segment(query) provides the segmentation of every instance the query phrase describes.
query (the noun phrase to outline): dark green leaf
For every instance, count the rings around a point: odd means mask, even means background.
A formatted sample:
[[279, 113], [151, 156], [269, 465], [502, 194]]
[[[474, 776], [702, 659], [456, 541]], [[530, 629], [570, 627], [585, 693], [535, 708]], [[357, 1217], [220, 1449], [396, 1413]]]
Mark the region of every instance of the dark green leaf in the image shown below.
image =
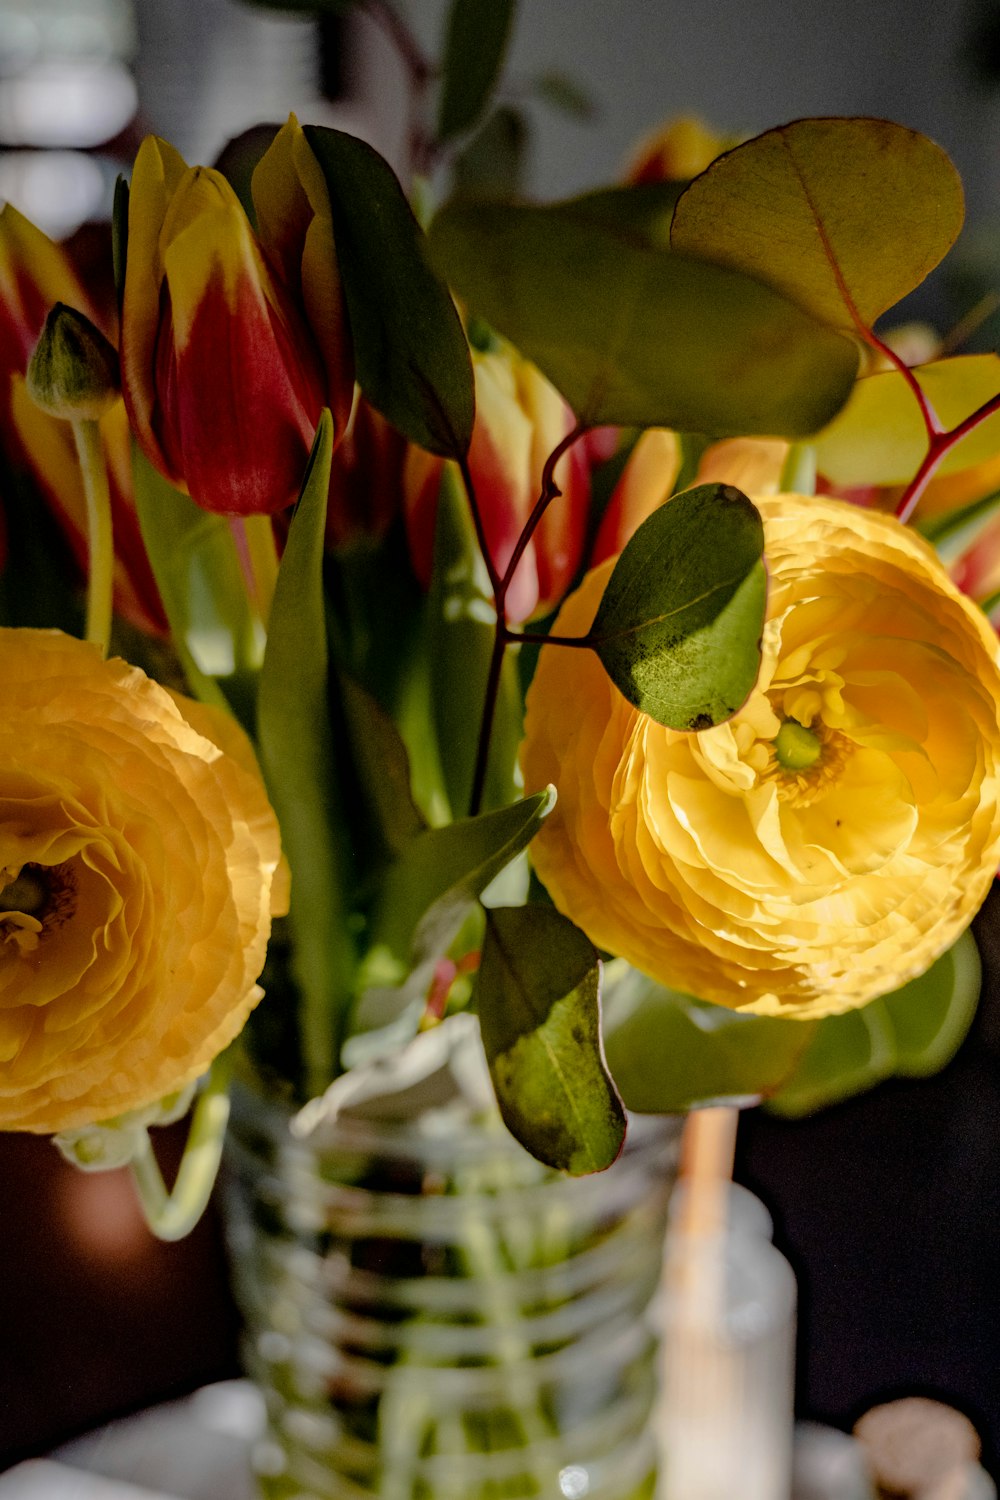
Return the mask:
[[257, 227], [257, 216], [252, 194], [252, 179], [254, 171], [281, 129], [281, 125], [260, 123], [249, 128], [227, 142], [215, 160], [214, 166], [230, 183], [251, 223]]
[[474, 415], [474, 391], [471, 361], [460, 319], [450, 295], [424, 259], [422, 234], [391, 167], [368, 145], [355, 137], [325, 127], [305, 126], [305, 134], [323, 172], [330, 197], [339, 271], [344, 288], [355, 354], [358, 383], [373, 406], [410, 439], [433, 453], [459, 458], [468, 450]]
[[124, 176], [118, 176], [115, 182], [111, 230], [112, 234], [112, 260], [114, 284], [117, 303], [120, 311], [124, 293], [125, 275], [127, 255], [127, 235], [129, 200], [129, 186]]
[[936, 1072], [950, 1060], [969, 1029], [978, 999], [981, 975], [978, 953], [971, 933], [967, 932], [923, 974], [891, 994], [856, 1010], [821, 1020], [797, 1069], [768, 1103], [769, 1110], [795, 1119], [869, 1088], [893, 1075], [920, 1077]]
[[605, 1047], [609, 1068], [628, 1109], [639, 1112], [672, 1113], [712, 1103], [746, 1105], [774, 1092], [796, 1067], [818, 1024], [740, 1014], [664, 988], [619, 960], [606, 967], [603, 1013]]
[[473, 818], [462, 819], [420, 834], [408, 844], [385, 879], [372, 929], [372, 947], [382, 946], [407, 966], [444, 955], [470, 909], [493, 879], [526, 847], [555, 803], [555, 789], [549, 788], [517, 804]]
[[341, 704], [347, 727], [353, 767], [359, 778], [364, 798], [374, 817], [379, 841], [390, 854], [398, 854], [410, 840], [425, 828], [424, 821], [414, 802], [411, 790], [409, 760], [405, 746], [391, 718], [371, 694], [345, 672], [338, 673]]
[[[240, 684], [255, 677], [261, 665], [263, 628], [248, 595], [229, 519], [206, 511], [163, 479], [136, 446], [133, 451], [133, 479], [136, 509], [145, 548], [170, 625], [173, 641], [192, 692], [203, 701], [236, 709], [247, 728], [253, 727], [239, 692]], [[267, 517], [246, 518], [245, 525], [270, 527]]]
[[587, 637], [615, 684], [628, 700], [659, 722], [679, 730], [698, 730], [716, 724], [736, 713], [757, 680], [766, 597], [766, 574], [761, 560], [764, 542], [762, 521], [752, 503], [736, 488], [715, 484], [690, 489], [659, 508], [639, 527], [618, 559]]
[[577, 1175], [603, 1170], [617, 1158], [624, 1140], [626, 1115], [604, 1061], [600, 1029], [600, 963], [591, 942], [570, 921], [548, 906], [501, 907], [487, 913], [485, 938], [475, 992], [484, 1046], [502, 1117], [513, 1135], [541, 1162]]
[[302, 1000], [301, 1030], [308, 1088], [320, 1093], [336, 1074], [339, 1038], [352, 985], [355, 960], [346, 917], [347, 860], [338, 836], [344, 822], [338, 813], [335, 778], [337, 750], [331, 731], [322, 571], [325, 518], [333, 440], [332, 420], [326, 411], [319, 425], [301, 495], [293, 516], [278, 575], [259, 690], [258, 730], [261, 759], [269, 794], [278, 816], [292, 877], [290, 922], [294, 939], [292, 967]]
[[513, 198], [523, 189], [529, 134], [528, 122], [520, 112], [508, 107], [500, 107], [492, 114], [456, 159], [454, 167], [455, 192], [464, 197]]
[[870, 118], [803, 119], [769, 131], [724, 154], [690, 185], [678, 203], [672, 234], [673, 248], [761, 278], [834, 327], [870, 326], [880, 314], [916, 287], [952, 246], [963, 223], [964, 207], [961, 179], [945, 152], [929, 139], [901, 125]]
[[471, 128], [483, 113], [502, 71], [504, 59], [513, 24], [516, 0], [452, 0], [448, 22], [443, 61], [443, 79], [439, 111], [438, 136], [441, 141], [445, 141]]
[[[584, 425], [661, 426], [716, 435], [806, 436], [828, 423], [848, 397], [858, 364], [855, 344], [823, 326], [781, 295], [741, 274], [678, 256], [650, 240], [649, 209], [665, 195], [623, 193], [612, 201], [598, 195], [547, 207], [453, 201], [430, 226], [429, 245], [434, 264], [473, 310], [512, 341], [562, 392]], [[620, 204], [621, 224], [607, 212], [609, 200]]]

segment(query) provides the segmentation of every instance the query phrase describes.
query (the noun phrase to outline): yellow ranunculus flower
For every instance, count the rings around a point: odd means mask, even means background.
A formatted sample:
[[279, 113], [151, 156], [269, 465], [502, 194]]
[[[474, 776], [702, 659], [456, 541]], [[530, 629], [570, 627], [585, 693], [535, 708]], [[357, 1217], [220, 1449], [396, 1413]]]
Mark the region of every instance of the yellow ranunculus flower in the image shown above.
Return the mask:
[[162, 1098], [200, 1075], [239, 1031], [262, 993], [258, 986], [271, 921], [286, 897], [278, 829], [247, 740], [227, 716], [175, 696], [120, 660], [104, 661], [95, 647], [53, 631], [2, 629], [0, 641], [0, 1128], [52, 1133], [101, 1121]]
[[[528, 701], [522, 762], [528, 792], [552, 781], [559, 802], [531, 846], [535, 865], [559, 909], [576, 921], [597, 945], [620, 955], [665, 984], [726, 1006], [775, 1015], [818, 1017], [860, 1005], [920, 973], [957, 938], [984, 899], [1000, 857], [1000, 676], [997, 641], [981, 613], [956, 590], [928, 545], [893, 519], [837, 501], [784, 494], [756, 500], [764, 521], [770, 590], [761, 674], [751, 697], [729, 722], [695, 735], [663, 728], [626, 702], [591, 651], [544, 647]], [[582, 635], [590, 627], [612, 563], [593, 571], [560, 613], [555, 632]]]

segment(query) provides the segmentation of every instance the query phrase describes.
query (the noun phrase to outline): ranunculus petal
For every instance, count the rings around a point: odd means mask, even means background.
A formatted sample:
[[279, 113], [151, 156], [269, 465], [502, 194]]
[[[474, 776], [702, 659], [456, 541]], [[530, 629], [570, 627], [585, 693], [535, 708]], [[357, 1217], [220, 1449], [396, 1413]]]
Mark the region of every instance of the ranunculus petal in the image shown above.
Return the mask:
[[261, 994], [255, 980], [263, 967], [273, 903], [285, 895], [278, 831], [247, 741], [221, 713], [180, 700], [122, 661], [104, 662], [95, 648], [54, 631], [0, 630], [0, 1020], [0, 1128], [55, 1132], [109, 1119], [172, 1093], [200, 1075], [240, 1029]]
[[[655, 725], [623, 700], [590, 652], [544, 647], [528, 698], [522, 765], [528, 791], [552, 781], [559, 793], [555, 809], [532, 844], [532, 858], [555, 903], [600, 946], [624, 957], [665, 984], [728, 1006], [767, 1014], [820, 1016], [860, 1005], [923, 971], [963, 931], [987, 892], [1000, 856], [1000, 673], [996, 640], [983, 615], [957, 591], [929, 547], [893, 519], [835, 501], [781, 495], [760, 497], [770, 584], [761, 673], [755, 691], [733, 720], [695, 736]], [[561, 635], [586, 633], [613, 564], [593, 571], [565, 605], [554, 628]], [[812, 768], [789, 772], [777, 758], [773, 740], [787, 716], [816, 734], [821, 754]]]

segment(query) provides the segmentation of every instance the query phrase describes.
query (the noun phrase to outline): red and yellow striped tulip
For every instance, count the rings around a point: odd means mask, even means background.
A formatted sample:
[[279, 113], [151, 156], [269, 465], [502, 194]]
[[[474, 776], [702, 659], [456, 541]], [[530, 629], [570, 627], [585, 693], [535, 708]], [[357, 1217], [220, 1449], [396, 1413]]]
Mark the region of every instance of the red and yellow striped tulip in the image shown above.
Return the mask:
[[296, 499], [321, 410], [329, 404], [342, 431], [353, 388], [326, 191], [320, 171], [295, 120], [282, 129], [255, 173], [254, 198], [262, 231], [256, 236], [231, 186], [217, 170], [188, 166], [166, 141], [147, 137], [138, 153], [131, 186], [121, 348], [123, 391], [135, 435], [153, 466], [207, 510], [236, 515], [279, 512]]

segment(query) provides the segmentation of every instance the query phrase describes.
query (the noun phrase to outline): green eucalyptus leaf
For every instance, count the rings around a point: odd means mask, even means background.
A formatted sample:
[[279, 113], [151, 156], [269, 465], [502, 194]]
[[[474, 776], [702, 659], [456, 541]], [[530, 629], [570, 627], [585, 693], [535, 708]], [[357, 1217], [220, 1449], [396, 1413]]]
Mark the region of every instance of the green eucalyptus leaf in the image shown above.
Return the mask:
[[526, 847], [555, 803], [555, 790], [550, 787], [512, 806], [430, 829], [411, 840], [385, 878], [373, 922], [370, 947], [387, 949], [400, 963], [418, 965], [445, 953], [477, 899], [498, 874]]
[[[896, 371], [878, 373], [859, 380], [844, 410], [815, 439], [817, 470], [839, 487], [904, 484], [912, 478], [927, 452], [927, 434], [921, 413], [905, 377]], [[952, 357], [912, 371], [946, 429], [952, 428], [1000, 392], [1000, 359], [995, 353]], [[995, 458], [1000, 446], [1000, 412], [985, 419], [947, 453], [935, 472], [938, 476], [957, 472]]]
[[373, 406], [410, 439], [431, 452], [451, 457], [464, 457], [470, 441], [474, 414], [474, 391], [471, 361], [459, 316], [450, 295], [424, 259], [422, 232], [390, 167], [375, 150], [357, 138], [327, 127], [305, 126], [305, 134], [323, 172], [330, 198], [339, 273], [343, 284], [355, 354], [357, 381]]
[[795, 437], [808, 435], [828, 423], [847, 398], [858, 366], [855, 344], [825, 327], [771, 288], [731, 270], [677, 255], [650, 240], [647, 211], [636, 222], [624, 204], [655, 204], [663, 195], [619, 191], [621, 222], [617, 224], [600, 194], [549, 206], [452, 200], [434, 219], [427, 238], [433, 263], [469, 306], [535, 362], [566, 398], [583, 425], [661, 426], [722, 436], [760, 434]]
[[[893, 1074], [896, 1060], [895, 1041], [891, 1024], [883, 1006], [876, 1000], [861, 1008], [820, 1022], [811, 1042], [794, 1073], [767, 1102], [768, 1110], [783, 1117], [798, 1118], [867, 1090]], [[778, 1024], [794, 1025], [792, 1020]]]
[[685, 184], [673, 181], [659, 181], [598, 189], [588, 192], [572, 200], [574, 216], [579, 223], [588, 223], [608, 230], [616, 236], [655, 249], [666, 251], [670, 250], [670, 231], [676, 204]]
[[894, 1075], [921, 1077], [937, 1071], [951, 1059], [967, 1032], [973, 1018], [980, 989], [981, 968], [975, 942], [968, 931], [923, 974], [891, 994], [855, 1010], [820, 1021], [795, 1072], [769, 1100], [767, 1107], [776, 1114], [795, 1119], [869, 1088]]
[[672, 1113], [707, 1104], [748, 1105], [774, 1092], [793, 1072], [815, 1032], [818, 1023], [746, 1015], [664, 988], [618, 959], [606, 967], [603, 1013], [605, 1050], [610, 1071], [628, 1109], [648, 1113]]
[[[204, 510], [158, 474], [136, 445], [133, 450], [133, 482], [136, 508], [144, 545], [170, 625], [173, 641], [192, 692], [203, 701], [234, 710], [252, 730], [252, 683], [261, 666], [263, 651], [263, 626], [249, 597], [229, 519]], [[248, 529], [270, 528], [269, 517], [246, 517], [243, 523]]]
[[355, 970], [355, 956], [347, 922], [349, 879], [348, 854], [342, 843], [343, 818], [338, 803], [336, 772], [338, 752], [331, 728], [323, 576], [325, 517], [333, 443], [333, 423], [326, 411], [319, 424], [299, 502], [293, 515], [277, 579], [258, 698], [258, 732], [261, 760], [269, 795], [277, 813], [292, 878], [290, 923], [293, 936], [292, 969], [301, 997], [301, 1034], [309, 1089], [320, 1093], [336, 1075], [339, 1039]]
[[471, 128], [483, 114], [502, 72], [504, 59], [512, 30], [517, 0], [452, 0], [448, 21], [443, 60], [443, 77], [439, 107], [438, 138], [445, 141]]
[[761, 517], [747, 497], [732, 487], [712, 483], [682, 493], [657, 509], [635, 532], [615, 565], [587, 638], [618, 688], [629, 701], [659, 722], [679, 730], [696, 730], [716, 724], [736, 713], [757, 680], [766, 597], [766, 576], [762, 561], [764, 538]]
[[923, 1077], [936, 1073], [950, 1061], [967, 1034], [975, 1014], [982, 982], [982, 967], [977, 945], [970, 929], [924, 973], [881, 1000], [894, 1030], [897, 1057], [895, 1071], [902, 1076]]
[[483, 1042], [502, 1117], [518, 1141], [542, 1162], [575, 1175], [603, 1170], [617, 1158], [624, 1140], [626, 1123], [623, 1107], [604, 1061], [600, 1024], [600, 963], [593, 945], [573, 923], [548, 906], [501, 907], [487, 913], [486, 930], [475, 992]]
[[[464, 489], [456, 472], [448, 466], [442, 475], [435, 532], [434, 569], [427, 604], [427, 642], [430, 665], [432, 713], [447, 794], [454, 815], [462, 816], [469, 808], [482, 717], [495, 637], [495, 612]], [[517, 758], [522, 729], [522, 704], [514, 651], [507, 650], [501, 671], [482, 806], [486, 809], [511, 804], [519, 793]]]
[[956, 241], [965, 213], [960, 177], [944, 150], [918, 132], [885, 120], [865, 118], [802, 119], [766, 132], [722, 155], [691, 183], [677, 204], [672, 233], [673, 248], [760, 278], [833, 327], [871, 326], [880, 314], [918, 286]]

